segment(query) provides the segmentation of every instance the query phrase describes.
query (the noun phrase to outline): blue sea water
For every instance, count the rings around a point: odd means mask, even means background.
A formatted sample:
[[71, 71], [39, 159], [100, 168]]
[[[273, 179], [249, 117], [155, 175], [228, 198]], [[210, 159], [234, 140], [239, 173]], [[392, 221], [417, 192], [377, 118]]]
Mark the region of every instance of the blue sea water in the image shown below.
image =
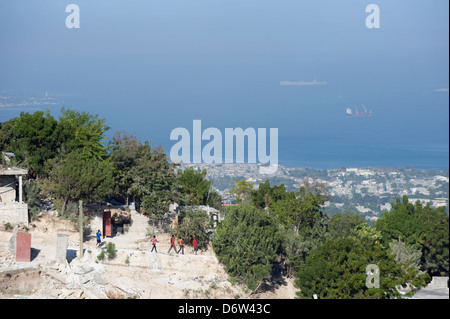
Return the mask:
[[288, 167], [307, 167], [317, 169], [330, 169], [342, 167], [410, 167], [420, 169], [425, 169], [444, 170], [449, 168], [449, 144], [445, 140], [430, 142], [416, 139], [399, 141], [379, 140], [374, 139], [370, 140], [363, 140], [352, 137], [294, 137], [280, 138], [279, 143], [279, 164]]
[[[280, 134], [278, 141], [278, 163], [286, 167], [297, 168], [332, 169], [342, 167], [378, 167], [382, 168], [401, 167], [409, 167], [421, 169], [446, 170], [449, 168], [449, 141], [448, 132], [444, 133], [449, 122], [444, 122], [441, 128], [434, 130], [430, 128], [419, 131], [412, 129], [401, 135], [403, 128], [393, 131], [394, 125], [385, 127], [381, 125], [387, 122], [374, 119], [344, 119], [339, 122], [333, 119], [328, 126], [322, 124], [321, 128], [322, 132], [313, 129], [315, 122], [296, 136], [288, 136]], [[115, 131], [124, 130], [131, 133], [137, 133], [137, 137], [142, 141], [150, 141], [157, 146], [161, 145], [168, 154], [176, 141], [170, 141], [170, 132], [175, 126], [168, 125], [159, 127], [147, 124], [147, 120], [142, 117], [121, 118], [113, 111], [104, 106], [96, 110], [87, 108], [89, 112], [97, 113], [108, 119], [107, 123], [111, 128], [107, 135], [111, 138]], [[40, 108], [20, 109], [11, 109], [3, 108], [0, 113], [1, 121], [20, 115], [20, 111], [32, 113]], [[58, 108], [52, 108], [52, 115], [58, 118]], [[278, 130], [282, 133], [286, 131], [284, 126], [280, 126]], [[335, 129], [340, 129], [339, 133], [334, 133]], [[186, 128], [193, 130], [187, 124]], [[312, 132], [304, 133], [310, 129]], [[73, 103], [79, 105], [84, 103]], [[204, 141], [203, 146], [208, 143]], [[207, 127], [208, 122], [203, 128]]]

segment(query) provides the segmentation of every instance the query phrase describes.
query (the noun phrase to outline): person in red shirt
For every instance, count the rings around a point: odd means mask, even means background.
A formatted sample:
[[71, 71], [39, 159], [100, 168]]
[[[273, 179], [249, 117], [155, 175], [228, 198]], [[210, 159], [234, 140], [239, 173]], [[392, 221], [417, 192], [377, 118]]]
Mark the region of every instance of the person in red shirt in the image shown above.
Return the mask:
[[195, 238], [194, 237], [192, 244], [193, 242], [194, 251], [195, 255], [197, 255], [198, 247], [197, 246], [197, 242]]
[[175, 254], [176, 252], [178, 255], [178, 253], [175, 247], [175, 239], [174, 235], [172, 235], [170, 247], [168, 253], [168, 255], [173, 248], [175, 250]]

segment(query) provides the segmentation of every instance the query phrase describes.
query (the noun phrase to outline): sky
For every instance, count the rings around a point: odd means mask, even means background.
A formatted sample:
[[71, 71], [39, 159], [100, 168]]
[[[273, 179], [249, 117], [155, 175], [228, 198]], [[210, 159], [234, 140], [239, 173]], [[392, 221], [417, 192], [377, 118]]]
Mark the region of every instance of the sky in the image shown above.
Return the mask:
[[[23, 91], [44, 92], [62, 98], [66, 107], [97, 114], [107, 120], [111, 134], [123, 130], [162, 146], [168, 151], [175, 142], [169, 139], [172, 130], [180, 126], [192, 132], [193, 120], [202, 120], [202, 128], [278, 128], [279, 138], [289, 142], [280, 143], [280, 161], [288, 149], [302, 147], [301, 140], [337, 140], [351, 148], [366, 143], [408, 143], [443, 147], [448, 160], [449, 106], [449, 2], [444, 0], [162, 0], [1, 0], [0, 5], [0, 92]], [[66, 6], [76, 4], [80, 10], [80, 28], [66, 28]], [[379, 6], [380, 27], [368, 29], [366, 8], [371, 3]], [[347, 107], [362, 109], [362, 105], [374, 112], [372, 118], [349, 118], [344, 114]], [[0, 122], [16, 116], [23, 110], [18, 107], [12, 111], [0, 110]], [[279, 85], [284, 81], [313, 83], [316, 85]], [[60, 107], [51, 107], [51, 112], [57, 117]]]

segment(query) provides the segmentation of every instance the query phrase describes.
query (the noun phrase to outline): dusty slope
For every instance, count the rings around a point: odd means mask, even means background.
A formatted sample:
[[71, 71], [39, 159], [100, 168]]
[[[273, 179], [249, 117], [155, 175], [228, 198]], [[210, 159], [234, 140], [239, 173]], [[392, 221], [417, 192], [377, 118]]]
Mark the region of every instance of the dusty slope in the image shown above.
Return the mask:
[[[28, 263], [15, 262], [8, 250], [8, 245], [12, 232], [0, 230], [0, 298], [105, 298], [109, 297], [168, 298], [293, 298], [296, 292], [291, 280], [282, 279], [282, 283], [265, 293], [252, 295], [241, 286], [233, 285], [227, 280], [228, 276], [218, 262], [211, 249], [194, 255], [191, 247], [185, 247], [185, 254], [167, 254], [170, 234], [158, 234], [158, 253], [150, 253], [151, 245], [148, 239], [141, 233], [130, 233], [105, 239], [105, 243], [112, 242], [116, 245], [117, 256], [112, 260], [106, 259], [100, 262], [95, 262], [101, 250], [96, 247], [93, 235], [84, 244], [84, 258], [78, 258], [78, 233], [69, 222], [49, 217], [45, 217], [31, 226], [29, 231], [32, 235], [32, 261]], [[68, 262], [64, 265], [55, 263], [55, 245], [57, 232], [69, 235]]]

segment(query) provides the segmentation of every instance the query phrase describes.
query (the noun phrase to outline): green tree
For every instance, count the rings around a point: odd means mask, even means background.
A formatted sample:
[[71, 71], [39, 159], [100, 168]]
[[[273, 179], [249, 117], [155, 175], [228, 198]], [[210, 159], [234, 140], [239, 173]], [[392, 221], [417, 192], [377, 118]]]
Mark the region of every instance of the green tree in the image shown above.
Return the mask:
[[445, 212], [445, 207], [433, 208], [428, 204], [424, 206], [418, 202], [414, 204], [409, 203], [407, 196], [404, 196], [401, 201], [398, 197], [396, 203], [392, 203], [392, 207], [391, 211], [384, 214], [376, 223], [376, 228], [381, 232], [383, 242], [386, 246], [393, 240], [400, 240], [409, 246], [421, 250], [422, 254], [420, 266], [422, 270], [426, 271], [432, 276], [447, 276], [449, 272], [449, 216]]
[[32, 180], [27, 180], [24, 184], [24, 199], [28, 206], [29, 213], [30, 215], [30, 219], [33, 220], [37, 219], [41, 207], [41, 203], [44, 199], [42, 193], [42, 186], [40, 181]]
[[206, 205], [212, 182], [206, 179], [207, 172], [206, 170], [200, 171], [195, 170], [191, 167], [184, 170], [184, 171], [178, 170], [178, 180], [180, 184], [181, 188], [181, 192], [183, 201], [182, 204], [187, 205]]
[[222, 198], [220, 194], [216, 191], [214, 190], [210, 190], [209, 194], [207, 197], [207, 205], [213, 207], [219, 211], [221, 211], [223, 210], [222, 203]]
[[305, 181], [300, 189], [298, 193], [284, 191], [284, 187], [273, 187], [270, 197], [272, 201], [269, 210], [279, 224], [286, 229], [283, 245], [282, 256], [285, 260], [285, 267], [288, 275], [292, 275], [304, 262], [310, 251], [322, 243], [325, 239], [328, 222], [328, 215], [323, 211], [322, 206], [327, 198], [322, 187], [318, 184], [310, 184]]
[[304, 264], [309, 253], [319, 245], [321, 244], [322, 240], [312, 239], [309, 237], [297, 232], [292, 229], [290, 229], [283, 233], [285, 237], [283, 241], [282, 255], [285, 261], [285, 265], [286, 275], [289, 277], [294, 276], [298, 270], [300, 266]]
[[75, 150], [83, 150], [84, 158], [92, 157], [98, 160], [105, 160], [108, 154], [108, 147], [106, 144], [106, 139], [105, 134], [110, 128], [105, 125], [105, 119], [100, 119], [97, 114], [96, 116], [86, 112], [81, 112], [74, 110], [63, 108], [61, 110], [61, 116], [59, 117], [58, 130], [64, 144], [65, 151], [69, 153]]
[[286, 190], [284, 184], [271, 186], [269, 180], [267, 180], [263, 183], [259, 184], [258, 189], [256, 190], [252, 190], [251, 195], [251, 201], [254, 206], [258, 208], [267, 208], [267, 209], [271, 208], [273, 204], [280, 200], [284, 199], [287, 195]]
[[252, 203], [255, 207], [260, 208], [268, 208], [272, 201], [270, 195], [271, 189], [269, 180], [267, 180], [263, 183], [259, 184], [258, 189], [251, 192], [251, 197]]
[[55, 157], [62, 142], [57, 129], [58, 122], [50, 114], [48, 110], [46, 112], [38, 111], [32, 114], [23, 112], [13, 121], [11, 145], [10, 149], [15, 155], [15, 160], [20, 163], [25, 167], [27, 167], [31, 178], [37, 178], [46, 176], [45, 165], [46, 161]]
[[310, 185], [305, 182], [298, 193], [287, 193], [283, 199], [277, 201], [271, 206], [271, 210], [275, 215], [279, 223], [288, 228], [308, 236], [322, 234], [326, 231], [326, 226], [328, 219], [328, 217], [322, 208], [322, 206], [328, 198], [323, 192], [323, 190], [316, 185]]
[[208, 233], [209, 225], [210, 220], [208, 215], [205, 211], [192, 209], [188, 209], [181, 212], [179, 216], [179, 223], [176, 232], [177, 236], [183, 238], [184, 242], [191, 244], [194, 237], [197, 241], [198, 247], [204, 249], [208, 247], [209, 241], [209, 237]]
[[12, 151], [11, 144], [13, 137], [13, 129], [16, 118], [13, 118], [7, 121], [1, 122], [0, 123], [0, 152], [10, 152]]
[[224, 264], [225, 268], [230, 275], [239, 279], [246, 283], [247, 287], [252, 290], [256, 290], [263, 281], [269, 278], [274, 264], [278, 259], [283, 239], [282, 233], [275, 221], [266, 211], [258, 209], [250, 205], [228, 206], [225, 218], [217, 227], [212, 243], [212, 247], [220, 262]]
[[135, 177], [130, 191], [140, 200], [142, 212], [148, 216], [151, 222], [161, 228], [169, 221], [168, 212], [170, 203], [179, 201], [180, 197], [180, 191], [175, 170], [177, 166], [169, 162], [167, 155], [161, 147], [157, 148], [153, 148], [146, 142], [140, 149], [138, 158], [136, 164], [130, 172]]
[[251, 198], [250, 198], [253, 188], [253, 183], [249, 182], [247, 182], [245, 178], [241, 180], [235, 179], [235, 183], [232, 187], [231, 192], [231, 194], [235, 195], [237, 203], [249, 203]]
[[[367, 238], [356, 236], [346, 236], [327, 240], [308, 255], [305, 265], [301, 265], [297, 275], [296, 287], [300, 288], [299, 296], [303, 298], [312, 298], [314, 294], [323, 299], [360, 299], [375, 298], [379, 299], [402, 298], [402, 294], [398, 290], [399, 285], [405, 287], [408, 283], [412, 289], [406, 296], [412, 296], [417, 290], [426, 285], [430, 277], [426, 274], [421, 274], [413, 267], [395, 262], [394, 258], [389, 249], [385, 249], [381, 244], [376, 244], [371, 236]], [[366, 273], [367, 265], [377, 265], [380, 271], [379, 282], [379, 288], [369, 288], [366, 284], [367, 275]]]
[[66, 155], [64, 154], [49, 162], [50, 169], [48, 178], [43, 182], [44, 190], [47, 194], [62, 202], [61, 215], [64, 215], [66, 207], [69, 201], [77, 200], [81, 199], [89, 203], [101, 200], [113, 190], [112, 165], [107, 161], [102, 161], [93, 157], [87, 158], [83, 152], [76, 150]]
[[328, 230], [328, 234], [332, 237], [336, 238], [350, 235], [353, 229], [357, 226], [365, 223], [364, 219], [355, 213], [349, 212], [341, 213], [333, 215], [330, 219]]
[[389, 244], [389, 248], [397, 263], [400, 263], [410, 265], [414, 267], [418, 270], [420, 269], [420, 262], [422, 255], [421, 250], [415, 248], [405, 243], [400, 240], [392, 240]]
[[132, 189], [135, 181], [135, 174], [136, 167], [139, 163], [139, 158], [143, 149], [143, 145], [134, 135], [130, 135], [123, 131], [119, 132], [116, 132], [110, 145], [111, 151], [109, 158], [114, 169], [114, 181], [115, 185], [114, 190], [115, 195], [124, 196], [126, 204], [128, 205], [129, 199], [135, 195], [135, 191]]

